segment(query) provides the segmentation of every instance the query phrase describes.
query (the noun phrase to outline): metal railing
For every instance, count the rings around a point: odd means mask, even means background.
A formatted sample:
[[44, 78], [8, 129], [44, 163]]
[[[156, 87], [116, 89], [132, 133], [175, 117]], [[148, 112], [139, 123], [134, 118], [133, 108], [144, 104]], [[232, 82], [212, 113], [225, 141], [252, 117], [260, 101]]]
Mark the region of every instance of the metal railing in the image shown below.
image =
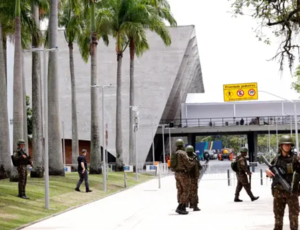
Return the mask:
[[[260, 126], [267, 125], [290, 125], [295, 123], [293, 117], [292, 118], [290, 114], [285, 116], [279, 116], [249, 117], [234, 117], [212, 118], [197, 118], [179, 119], [175, 119], [171, 120], [167, 119], [163, 119], [160, 121], [160, 125], [168, 124], [170, 125], [165, 127], [199, 127], [230, 126], [241, 126], [256, 125]], [[299, 118], [300, 116], [296, 117], [299, 123]]]

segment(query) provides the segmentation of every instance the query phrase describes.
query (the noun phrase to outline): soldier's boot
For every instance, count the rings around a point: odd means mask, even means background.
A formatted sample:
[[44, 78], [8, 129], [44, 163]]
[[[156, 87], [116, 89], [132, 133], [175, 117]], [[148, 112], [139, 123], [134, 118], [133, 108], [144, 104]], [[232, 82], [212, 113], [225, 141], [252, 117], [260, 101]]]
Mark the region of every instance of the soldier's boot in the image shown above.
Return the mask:
[[190, 212], [186, 211], [186, 205], [184, 204], [182, 204], [180, 211], [179, 215], [180, 214], [181, 214], [185, 215], [189, 213]]
[[201, 211], [201, 210], [198, 206], [197, 204], [193, 206], [193, 211]]
[[257, 197], [254, 196], [249, 187], [248, 189], [246, 189], [247, 194], [248, 194], [251, 199], [251, 201], [254, 201], [259, 199], [259, 196]]

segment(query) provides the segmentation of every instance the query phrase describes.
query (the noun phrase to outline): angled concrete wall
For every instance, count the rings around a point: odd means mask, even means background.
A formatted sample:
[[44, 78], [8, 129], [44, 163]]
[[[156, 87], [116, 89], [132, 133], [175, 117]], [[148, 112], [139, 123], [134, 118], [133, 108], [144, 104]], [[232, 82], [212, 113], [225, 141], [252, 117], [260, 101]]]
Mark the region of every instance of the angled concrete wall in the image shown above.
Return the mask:
[[[145, 108], [140, 108], [140, 128], [137, 134], [137, 143], [138, 161], [141, 163], [145, 162], [152, 140], [171, 93], [180, 68], [184, 59], [188, 44], [190, 44], [191, 58], [195, 58], [186, 69], [187, 76], [193, 76], [197, 81], [195, 85], [203, 86], [199, 58], [196, 51], [197, 50], [194, 26], [183, 26], [169, 29], [172, 37], [172, 46], [166, 47], [157, 35], [149, 31], [147, 34], [151, 49], [140, 58], [136, 58], [135, 63], [135, 86], [136, 92], [135, 97], [136, 105], [140, 105]], [[86, 63], [82, 60], [77, 46], [74, 46], [74, 53], [76, 80], [79, 132], [79, 140], [90, 140], [90, 63]], [[65, 139], [71, 139], [71, 87], [69, 67], [68, 48], [64, 38], [63, 32], [58, 32], [59, 62], [59, 75], [60, 97], [61, 120], [64, 121]], [[98, 47], [98, 84], [116, 84], [116, 77], [117, 63], [115, 51], [115, 40], [111, 37], [109, 46], [107, 47], [100, 41]], [[126, 50], [123, 58], [122, 75], [122, 107], [123, 127], [122, 131], [123, 135], [123, 152], [125, 163], [128, 163], [129, 143], [129, 50]], [[105, 89], [105, 120], [108, 125], [108, 151], [115, 156], [115, 128], [116, 106], [116, 88]], [[25, 58], [26, 88], [29, 95], [31, 95], [31, 56], [27, 54]], [[185, 95], [190, 89], [187, 85], [184, 90], [179, 88], [180, 96], [176, 104], [185, 100]], [[201, 92], [201, 89], [191, 88], [192, 91]], [[194, 71], [188, 71], [191, 65]], [[103, 107], [100, 103], [100, 111]], [[99, 95], [101, 101], [101, 91]], [[178, 110], [173, 112], [178, 114]], [[102, 143], [102, 133], [101, 135], [101, 145]]]

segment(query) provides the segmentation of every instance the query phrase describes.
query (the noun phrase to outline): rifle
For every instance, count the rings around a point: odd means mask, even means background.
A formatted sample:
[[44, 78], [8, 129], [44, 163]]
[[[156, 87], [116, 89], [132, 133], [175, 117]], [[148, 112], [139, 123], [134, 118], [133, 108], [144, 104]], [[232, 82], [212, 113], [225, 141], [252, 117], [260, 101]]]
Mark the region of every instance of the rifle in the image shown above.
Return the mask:
[[292, 193], [292, 191], [291, 187], [288, 183], [283, 177], [283, 173], [282, 169], [281, 169], [275, 165], [271, 165], [267, 160], [265, 157], [266, 156], [261, 156], [263, 160], [265, 163], [274, 174], [276, 176], [273, 179], [273, 184], [275, 180], [276, 181], [277, 181], [282, 185], [283, 189], [290, 193]]
[[27, 164], [25, 165], [31, 165], [29, 166], [33, 167], [32, 160], [30, 156], [25, 152], [24, 153], [23, 149], [20, 150], [21, 154], [26, 156], [25, 160], [24, 158], [25, 162], [23, 162]]

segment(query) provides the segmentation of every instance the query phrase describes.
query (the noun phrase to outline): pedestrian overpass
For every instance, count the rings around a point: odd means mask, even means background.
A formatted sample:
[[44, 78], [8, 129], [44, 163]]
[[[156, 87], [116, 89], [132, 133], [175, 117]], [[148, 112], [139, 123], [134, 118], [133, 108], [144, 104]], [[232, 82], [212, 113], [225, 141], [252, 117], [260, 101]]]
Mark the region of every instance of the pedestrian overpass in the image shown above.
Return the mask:
[[[257, 134], [295, 133], [295, 117], [298, 125], [300, 118], [300, 100], [294, 100], [293, 102], [281, 100], [255, 101], [233, 102], [199, 103], [191, 103], [187, 102], [182, 104], [181, 119], [161, 119], [160, 126], [157, 130], [154, 142], [155, 144], [155, 156], [159, 159], [163, 149], [169, 142], [169, 137], [188, 137], [188, 144], [195, 146], [197, 136], [218, 135], [247, 135], [249, 151], [249, 157], [250, 161], [255, 161], [257, 154]], [[149, 152], [149, 155], [152, 151], [152, 146]], [[295, 103], [296, 109], [293, 108]]]

